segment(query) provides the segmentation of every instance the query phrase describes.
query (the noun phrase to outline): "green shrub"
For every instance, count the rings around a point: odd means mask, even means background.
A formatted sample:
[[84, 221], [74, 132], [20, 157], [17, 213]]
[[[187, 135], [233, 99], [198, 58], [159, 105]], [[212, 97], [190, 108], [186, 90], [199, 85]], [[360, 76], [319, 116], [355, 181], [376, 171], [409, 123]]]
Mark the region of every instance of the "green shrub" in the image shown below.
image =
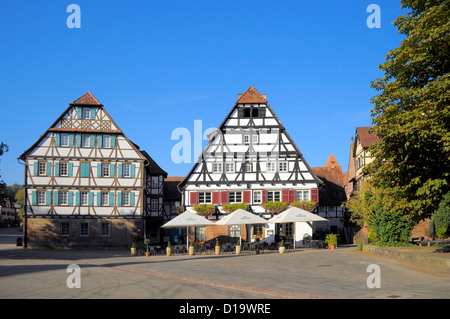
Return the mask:
[[412, 222], [405, 217], [398, 214], [387, 211], [385, 211], [381, 205], [376, 205], [374, 211], [375, 215], [372, 227], [378, 237], [378, 239], [374, 242], [376, 245], [389, 246], [402, 246], [409, 245], [409, 240], [411, 232], [413, 226]]
[[446, 238], [448, 234], [450, 222], [450, 192], [448, 192], [440, 203], [438, 208], [436, 212], [434, 213], [432, 217], [434, 224], [436, 236], [441, 239]]

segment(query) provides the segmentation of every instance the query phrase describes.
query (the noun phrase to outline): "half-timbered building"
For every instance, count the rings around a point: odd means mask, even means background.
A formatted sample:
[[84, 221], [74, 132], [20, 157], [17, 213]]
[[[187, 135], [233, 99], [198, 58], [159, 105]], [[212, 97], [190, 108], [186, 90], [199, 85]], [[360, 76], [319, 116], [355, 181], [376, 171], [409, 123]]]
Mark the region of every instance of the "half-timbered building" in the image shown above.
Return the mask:
[[25, 235], [30, 246], [71, 247], [120, 247], [129, 245], [133, 236], [144, 237], [144, 227], [143, 218], [146, 195], [144, 189], [145, 166], [147, 159], [139, 150], [138, 146], [131, 142], [111, 117], [103, 106], [90, 92], [69, 104], [67, 108], [34, 144], [19, 157], [25, 162], [26, 199], [27, 203]]
[[[319, 187], [322, 183], [309, 166], [302, 153], [288, 133], [263, 94], [261, 94], [252, 86], [243, 94], [239, 94], [238, 99], [218, 128], [208, 135], [209, 141], [198, 160], [183, 181], [179, 184], [184, 206], [189, 209], [198, 204], [210, 204], [215, 206], [215, 218], [219, 218], [224, 214], [223, 205], [231, 203], [248, 203], [249, 210], [266, 218], [272, 217], [260, 204], [270, 201], [281, 201], [289, 203], [298, 200], [308, 200], [319, 201]], [[247, 229], [240, 226], [229, 227], [227, 236], [240, 237], [244, 240], [251, 241], [258, 237], [266, 241], [276, 241], [280, 236], [292, 241], [293, 224], [282, 224], [276, 225], [268, 223], [264, 225], [255, 225]], [[216, 237], [219, 233], [210, 226], [205, 229], [196, 229], [196, 241], [204, 241], [210, 239], [212, 232]], [[301, 241], [304, 234], [313, 232], [313, 226], [306, 223], [296, 223], [296, 241]]]

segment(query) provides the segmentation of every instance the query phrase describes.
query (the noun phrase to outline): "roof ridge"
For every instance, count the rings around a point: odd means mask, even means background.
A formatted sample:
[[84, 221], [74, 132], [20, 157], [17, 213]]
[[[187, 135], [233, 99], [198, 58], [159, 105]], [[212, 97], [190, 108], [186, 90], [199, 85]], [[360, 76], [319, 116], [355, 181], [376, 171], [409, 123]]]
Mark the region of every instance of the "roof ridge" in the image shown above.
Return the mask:
[[265, 103], [267, 102], [265, 94], [261, 94], [257, 91], [255, 87], [251, 85], [247, 90], [245, 93], [237, 95], [239, 96], [237, 103]]
[[101, 103], [93, 96], [91, 92], [88, 92], [82, 96], [71, 103], [74, 104], [79, 104], [96, 105], [101, 105]]

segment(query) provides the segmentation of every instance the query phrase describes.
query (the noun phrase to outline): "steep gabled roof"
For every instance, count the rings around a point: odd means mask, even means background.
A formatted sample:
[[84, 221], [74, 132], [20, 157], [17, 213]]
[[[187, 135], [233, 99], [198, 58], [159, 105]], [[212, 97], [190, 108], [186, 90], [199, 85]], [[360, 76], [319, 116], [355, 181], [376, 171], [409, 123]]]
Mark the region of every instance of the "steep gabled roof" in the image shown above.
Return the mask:
[[247, 104], [254, 103], [266, 103], [267, 101], [264, 95], [260, 94], [253, 86], [250, 86], [244, 94], [239, 94], [239, 97], [236, 103], [242, 104], [249, 103]]
[[362, 147], [364, 148], [368, 148], [372, 144], [380, 141], [380, 138], [375, 134], [377, 133], [370, 133], [369, 130], [373, 127], [357, 127], [356, 129], [356, 133], [360, 141]]
[[324, 186], [319, 189], [319, 204], [323, 206], [334, 206], [339, 205], [346, 200], [345, 190], [343, 185], [345, 184], [344, 179], [344, 175], [341, 167], [336, 160], [333, 154], [331, 154], [328, 159], [326, 165], [323, 167], [313, 167], [312, 169], [315, 174], [324, 182]]
[[70, 104], [85, 105], [101, 105], [101, 103], [90, 93], [92, 92], [87, 92], [86, 94], [74, 101]]
[[140, 150], [140, 152], [146, 159], [148, 163], [149, 164], [145, 166], [147, 173], [147, 174], [152, 175], [163, 175], [165, 179], [166, 178], [168, 174], [156, 163], [146, 151]]

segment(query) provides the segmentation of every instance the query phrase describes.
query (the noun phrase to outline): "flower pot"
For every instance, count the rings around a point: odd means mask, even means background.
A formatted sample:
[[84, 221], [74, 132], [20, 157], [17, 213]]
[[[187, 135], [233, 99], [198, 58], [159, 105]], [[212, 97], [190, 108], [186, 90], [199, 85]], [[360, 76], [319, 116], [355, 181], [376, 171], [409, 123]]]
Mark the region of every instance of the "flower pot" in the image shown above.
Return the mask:
[[148, 257], [150, 256], [150, 253], [149, 252], [145, 252], [145, 256]]
[[279, 253], [284, 254], [285, 252], [285, 248], [286, 247], [282, 246], [280, 247], [279, 248]]
[[328, 248], [331, 249], [335, 249], [335, 245], [328, 245]]
[[194, 247], [193, 246], [189, 246], [189, 254], [190, 256], [194, 255]]
[[136, 256], [137, 254], [137, 249], [133, 247], [131, 249], [131, 254], [132, 256]]
[[166, 254], [167, 256], [171, 256], [172, 255], [172, 251], [171, 247], [167, 247], [166, 250]]
[[236, 245], [236, 255], [240, 255], [241, 253], [241, 246], [240, 245]]
[[215, 255], [219, 255], [220, 253], [220, 246], [215, 246]]

